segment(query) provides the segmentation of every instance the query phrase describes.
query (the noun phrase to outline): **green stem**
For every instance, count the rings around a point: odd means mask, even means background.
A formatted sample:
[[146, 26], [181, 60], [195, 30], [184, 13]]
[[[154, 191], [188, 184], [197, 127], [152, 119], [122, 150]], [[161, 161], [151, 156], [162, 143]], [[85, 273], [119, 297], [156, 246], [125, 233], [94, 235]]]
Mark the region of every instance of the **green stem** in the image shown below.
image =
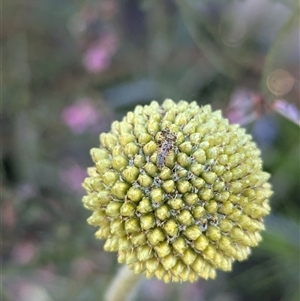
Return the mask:
[[131, 270], [129, 269], [127, 265], [123, 265], [120, 269], [110, 285], [106, 293], [104, 301], [123, 301], [130, 296], [138, 281], [140, 277], [140, 274], [136, 274]]

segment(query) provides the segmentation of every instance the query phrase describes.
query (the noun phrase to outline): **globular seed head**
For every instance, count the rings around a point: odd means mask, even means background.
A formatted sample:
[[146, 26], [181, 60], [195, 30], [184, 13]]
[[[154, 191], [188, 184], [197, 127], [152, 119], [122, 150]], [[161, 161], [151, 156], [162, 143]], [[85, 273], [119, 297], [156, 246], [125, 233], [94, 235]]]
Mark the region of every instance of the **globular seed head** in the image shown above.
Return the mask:
[[137, 107], [120, 121], [113, 122], [110, 132], [100, 134], [100, 148], [92, 148], [90, 152], [94, 166], [88, 169], [88, 175], [83, 184], [88, 194], [82, 198], [84, 207], [93, 212], [87, 223], [99, 228], [95, 234], [97, 238], [106, 240], [104, 250], [118, 252], [118, 261], [127, 265], [137, 273], [143, 273], [148, 277], [156, 277], [166, 282], [175, 281], [195, 281], [200, 277], [206, 279], [215, 277], [217, 269], [229, 271], [234, 260], [245, 260], [249, 255], [252, 247], [256, 246], [261, 239], [260, 233], [264, 228], [263, 218], [270, 212], [269, 199], [272, 194], [271, 186], [268, 182], [270, 176], [262, 170], [262, 162], [260, 152], [250, 136], [237, 125], [230, 125], [228, 121], [222, 117], [220, 111], [213, 112], [210, 106], [199, 107], [196, 102], [190, 103], [181, 100], [178, 104], [167, 98], [161, 105], [153, 100], [150, 105]]

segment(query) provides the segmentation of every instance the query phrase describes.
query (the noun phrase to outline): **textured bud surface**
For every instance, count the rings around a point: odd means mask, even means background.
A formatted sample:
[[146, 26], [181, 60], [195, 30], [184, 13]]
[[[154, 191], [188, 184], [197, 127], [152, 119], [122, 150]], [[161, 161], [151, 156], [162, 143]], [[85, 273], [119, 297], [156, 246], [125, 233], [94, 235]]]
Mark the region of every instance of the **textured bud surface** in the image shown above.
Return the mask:
[[97, 238], [106, 239], [104, 250], [118, 252], [118, 262], [127, 264], [137, 273], [144, 273], [148, 277], [156, 277], [166, 282], [173, 281], [195, 281], [200, 277], [207, 279], [216, 277], [216, 269], [230, 271], [233, 261], [246, 259], [250, 253], [250, 247], [256, 246], [261, 239], [259, 232], [264, 229], [263, 218], [270, 212], [269, 199], [272, 194], [271, 186], [267, 181], [270, 175], [262, 170], [262, 163], [259, 150], [249, 134], [237, 125], [231, 125], [221, 115], [220, 111], [212, 112], [210, 106], [199, 107], [195, 102], [189, 103], [182, 101], [176, 104], [168, 98], [161, 106], [155, 101], [145, 107], [137, 106], [133, 112], [129, 112], [121, 122], [114, 122], [109, 133], [100, 134], [100, 147], [90, 150], [95, 166], [88, 169], [89, 176], [83, 184], [88, 194], [83, 198], [84, 207], [94, 212], [87, 223], [100, 228], [96, 233]]

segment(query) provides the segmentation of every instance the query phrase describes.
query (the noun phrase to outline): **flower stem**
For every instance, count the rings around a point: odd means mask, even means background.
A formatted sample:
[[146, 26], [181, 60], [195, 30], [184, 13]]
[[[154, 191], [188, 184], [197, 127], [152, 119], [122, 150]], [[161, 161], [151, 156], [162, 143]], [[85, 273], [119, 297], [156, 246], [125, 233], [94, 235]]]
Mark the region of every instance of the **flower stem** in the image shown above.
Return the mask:
[[140, 274], [136, 274], [125, 265], [123, 265], [113, 280], [108, 289], [106, 293], [105, 300], [106, 301], [123, 301], [127, 299], [130, 294], [137, 283], [140, 277]]

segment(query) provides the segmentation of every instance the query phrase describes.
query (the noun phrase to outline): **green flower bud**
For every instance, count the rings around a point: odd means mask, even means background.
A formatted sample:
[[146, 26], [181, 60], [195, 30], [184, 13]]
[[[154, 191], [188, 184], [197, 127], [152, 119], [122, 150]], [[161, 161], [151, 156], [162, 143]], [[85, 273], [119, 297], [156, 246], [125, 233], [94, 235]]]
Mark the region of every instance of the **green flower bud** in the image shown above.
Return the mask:
[[113, 169], [115, 169], [117, 171], [123, 170], [127, 165], [128, 167], [128, 161], [126, 157], [121, 155], [119, 155], [115, 157], [112, 160], [112, 165]]
[[174, 199], [172, 199], [168, 201], [169, 206], [173, 209], [176, 210], [178, 210], [182, 208], [184, 204], [182, 199], [178, 198]]
[[145, 174], [141, 174], [139, 175], [137, 180], [140, 186], [146, 188], [151, 186], [153, 182], [153, 178]]
[[119, 177], [119, 174], [117, 172], [110, 170], [105, 172], [102, 178], [103, 183], [107, 186], [111, 187], [115, 184]]
[[176, 222], [174, 219], [172, 219], [168, 220], [164, 225], [163, 228], [168, 236], [173, 237], [177, 236], [179, 230]]
[[128, 217], [136, 215], [135, 214], [136, 206], [132, 203], [124, 203], [121, 207], [121, 208], [120, 212], [122, 216]]
[[188, 227], [187, 228], [184, 232], [183, 232], [186, 237], [190, 240], [195, 240], [201, 235], [201, 231], [198, 226], [194, 224], [195, 225], [192, 225]]
[[168, 98], [160, 105], [154, 101], [146, 106], [138, 106], [120, 121], [113, 122], [109, 133], [101, 133], [100, 138], [100, 148], [91, 148], [91, 156], [95, 166], [88, 169], [88, 178], [82, 183], [87, 192], [83, 199], [84, 207], [93, 212], [87, 223], [99, 228], [95, 234], [97, 238], [106, 240], [104, 246], [105, 251], [118, 251], [118, 261], [129, 266], [135, 273], [143, 273], [148, 277], [156, 277], [166, 282], [175, 281], [195, 281], [200, 277], [206, 279], [215, 277], [217, 269], [230, 272], [234, 260], [245, 260], [249, 255], [252, 247], [257, 246], [261, 238], [260, 232], [264, 229], [263, 218], [270, 212], [269, 199], [272, 194], [271, 185], [267, 182], [270, 176], [263, 171], [260, 152], [250, 136], [237, 125], [229, 125], [228, 121], [222, 117], [220, 111], [213, 112], [210, 106], [199, 107], [196, 102], [188, 103], [182, 100], [177, 104]]
[[164, 241], [165, 237], [164, 232], [159, 228], [155, 228], [149, 232], [147, 236], [148, 240], [149, 243], [153, 246], [157, 245], [160, 242]]
[[169, 208], [167, 207], [169, 206], [164, 205], [155, 210], [155, 214], [156, 216], [159, 220], [163, 221], [170, 217], [171, 213]]
[[[132, 183], [131, 184], [138, 178], [139, 174], [139, 169], [137, 167], [133, 166], [128, 166], [124, 171], [123, 169], [122, 175], [123, 179], [128, 183]], [[105, 173], [104, 177], [106, 175]]]
[[124, 199], [130, 186], [130, 185], [124, 182], [119, 181], [118, 180], [112, 188], [111, 191], [115, 196], [117, 198], [120, 200]]
[[130, 187], [128, 191], [127, 192], [127, 198], [133, 202], [139, 203], [138, 202], [142, 199], [143, 195], [143, 192], [141, 188], [135, 187]]
[[119, 140], [119, 144], [124, 147], [125, 146], [129, 143], [132, 142], [136, 141], [135, 140], [135, 136], [129, 133], [124, 133], [124, 134], [120, 136]]
[[180, 223], [181, 225], [186, 226], [191, 225], [193, 221], [193, 218], [191, 212], [188, 210], [183, 210], [179, 213], [181, 214], [178, 214], [177, 219]]
[[124, 148], [124, 154], [125, 154], [129, 157], [127, 158], [131, 158], [134, 157], [137, 153], [138, 155], [139, 149], [139, 147], [133, 142], [131, 142], [127, 144]]
[[153, 211], [153, 208], [150, 200], [146, 198], [143, 198], [139, 203], [137, 207], [137, 212], [141, 214], [145, 214]]
[[168, 193], [172, 193], [173, 192], [175, 188], [175, 184], [173, 180], [166, 180], [168, 181], [164, 181], [162, 185], [163, 190]]
[[156, 220], [153, 214], [146, 214], [148, 215], [144, 215], [140, 217], [141, 225], [142, 229], [147, 230], [148, 230], [155, 227], [156, 225]]
[[109, 157], [109, 153], [104, 149], [102, 149], [92, 148], [90, 152], [92, 158], [95, 164], [96, 163], [104, 159], [108, 159]]

